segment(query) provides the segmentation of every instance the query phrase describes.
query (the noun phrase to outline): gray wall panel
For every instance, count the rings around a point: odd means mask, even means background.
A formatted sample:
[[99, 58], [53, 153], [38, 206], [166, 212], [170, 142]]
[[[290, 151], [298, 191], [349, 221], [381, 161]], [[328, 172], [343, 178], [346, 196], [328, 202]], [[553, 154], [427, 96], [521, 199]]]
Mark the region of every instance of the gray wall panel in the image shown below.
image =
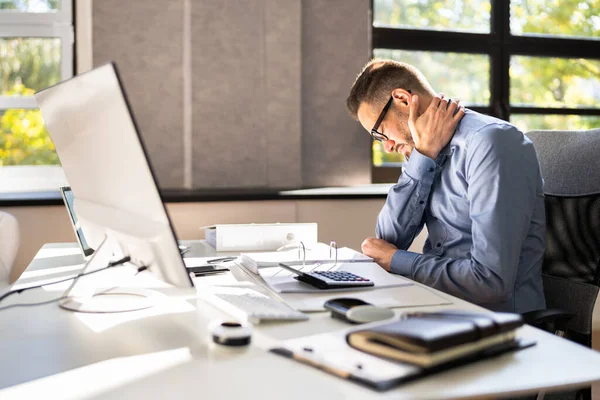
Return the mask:
[[265, 0], [266, 13], [265, 28], [266, 52], [266, 126], [268, 165], [268, 187], [300, 187], [302, 184], [301, 107], [301, 0]]
[[303, 175], [303, 185], [308, 186], [335, 185], [348, 185], [370, 183], [370, 138], [360, 125], [349, 117], [345, 110], [345, 101], [351, 85], [361, 68], [370, 58], [369, 27], [369, 2], [365, 0], [307, 0], [302, 2], [303, 43], [302, 47], [303, 61], [302, 69]]
[[192, 4], [192, 33], [193, 135], [193, 187], [248, 187], [267, 186], [267, 151], [265, 129], [265, 75], [264, 14], [264, 1], [246, 1], [226, 0], [215, 2], [195, 0]]
[[116, 61], [139, 127], [161, 187], [166, 188], [179, 188], [183, 186], [183, 166], [181, 156], [183, 150], [182, 47], [183, 39], [182, 35], [183, 5], [182, 0], [129, 0], [125, 2], [117, 0], [93, 1], [93, 58], [95, 67], [111, 60]]
[[[112, 59], [117, 62], [162, 188], [182, 188], [185, 172], [192, 176], [192, 188], [243, 187], [291, 187], [370, 183], [370, 139], [358, 124], [347, 116], [343, 103], [354, 78], [369, 57], [369, 0], [225, 0], [221, 1], [191, 0], [191, 58], [191, 65], [183, 66], [183, 42], [184, 0], [127, 1], [101, 0], [93, 1], [93, 53], [95, 66]], [[192, 165], [184, 171], [183, 70], [191, 68]]]

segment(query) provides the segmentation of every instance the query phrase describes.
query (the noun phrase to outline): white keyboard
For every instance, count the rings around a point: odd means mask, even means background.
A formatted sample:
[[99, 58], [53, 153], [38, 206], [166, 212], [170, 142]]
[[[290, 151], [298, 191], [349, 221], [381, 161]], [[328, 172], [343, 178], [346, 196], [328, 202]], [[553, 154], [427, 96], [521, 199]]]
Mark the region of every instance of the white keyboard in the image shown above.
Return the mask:
[[229, 307], [223, 304], [214, 304], [218, 306], [221, 305], [224, 310], [238, 317], [248, 320], [249, 322], [257, 324], [263, 321], [280, 321], [307, 320], [308, 316], [300, 311], [296, 310], [285, 303], [272, 298], [252, 289], [232, 287], [212, 287], [211, 291], [213, 295], [227, 303]]

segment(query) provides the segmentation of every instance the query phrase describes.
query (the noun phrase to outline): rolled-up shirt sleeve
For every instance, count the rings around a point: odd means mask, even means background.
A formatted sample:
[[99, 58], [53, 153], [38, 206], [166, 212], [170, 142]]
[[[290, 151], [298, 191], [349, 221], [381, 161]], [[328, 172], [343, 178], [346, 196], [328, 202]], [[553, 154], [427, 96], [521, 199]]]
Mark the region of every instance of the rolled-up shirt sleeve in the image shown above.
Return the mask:
[[435, 174], [436, 164], [434, 160], [421, 154], [415, 149], [412, 153], [397, 184], [390, 189], [385, 204], [378, 217], [376, 232], [377, 237], [393, 244], [400, 249], [407, 249], [424, 225], [423, 214], [428, 200]]
[[465, 163], [466, 179], [468, 183], [467, 195], [471, 224], [472, 246], [467, 258], [454, 258], [433, 254], [420, 254], [399, 250], [394, 254], [391, 264], [391, 272], [403, 275], [434, 288], [478, 304], [506, 301], [513, 293], [522, 245], [528, 231], [536, 199], [536, 187], [538, 166], [534, 148], [515, 127], [491, 124], [473, 134], [469, 143]]

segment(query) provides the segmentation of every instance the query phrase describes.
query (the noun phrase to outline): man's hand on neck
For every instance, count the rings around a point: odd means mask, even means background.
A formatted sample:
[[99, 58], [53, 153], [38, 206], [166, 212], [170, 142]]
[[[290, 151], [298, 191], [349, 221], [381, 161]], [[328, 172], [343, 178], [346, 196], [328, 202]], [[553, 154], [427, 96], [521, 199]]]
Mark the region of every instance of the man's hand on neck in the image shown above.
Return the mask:
[[464, 115], [464, 108], [460, 105], [458, 100], [450, 101], [444, 99], [444, 95], [440, 94], [433, 97], [424, 112], [419, 115], [419, 107], [420, 99], [417, 95], [413, 95], [410, 107], [410, 113], [408, 119], [408, 123], [416, 149], [422, 154], [430, 158], [435, 160], [440, 152], [450, 141], [459, 122]]

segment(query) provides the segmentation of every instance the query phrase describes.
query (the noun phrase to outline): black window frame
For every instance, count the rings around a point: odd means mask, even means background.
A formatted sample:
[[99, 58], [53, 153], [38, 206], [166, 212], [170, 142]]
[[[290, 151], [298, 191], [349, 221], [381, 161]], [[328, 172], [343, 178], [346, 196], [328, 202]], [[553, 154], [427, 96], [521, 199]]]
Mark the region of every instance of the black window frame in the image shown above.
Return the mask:
[[[531, 56], [573, 58], [582, 58], [600, 60], [600, 39], [570, 38], [534, 35], [512, 35], [510, 29], [510, 0], [491, 0], [490, 33], [447, 32], [432, 30], [374, 27], [374, 0], [370, 0], [371, 57], [375, 49], [408, 50], [465, 53], [487, 55], [490, 59], [490, 102], [488, 107], [474, 106], [469, 108], [475, 111], [487, 114], [508, 121], [511, 114], [566, 115], [600, 116], [600, 108], [558, 108], [510, 106], [510, 79], [509, 72], [511, 56]], [[371, 161], [373, 183], [395, 182], [400, 174], [400, 167], [375, 166]]]

